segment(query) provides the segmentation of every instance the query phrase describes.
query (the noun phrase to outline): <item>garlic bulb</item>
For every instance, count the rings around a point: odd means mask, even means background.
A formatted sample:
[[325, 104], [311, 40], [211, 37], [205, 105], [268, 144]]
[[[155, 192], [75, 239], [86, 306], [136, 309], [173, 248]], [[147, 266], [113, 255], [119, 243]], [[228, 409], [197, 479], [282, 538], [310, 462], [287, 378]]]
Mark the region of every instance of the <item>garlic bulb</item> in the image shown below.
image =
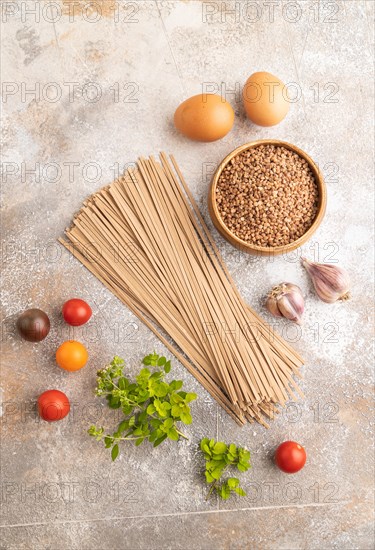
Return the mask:
[[349, 288], [350, 282], [348, 273], [343, 269], [336, 265], [315, 263], [310, 261], [305, 258], [302, 258], [302, 263], [310, 276], [317, 294], [321, 300], [327, 303], [333, 303], [339, 300], [346, 300], [350, 298]]
[[266, 307], [270, 313], [277, 317], [284, 317], [301, 325], [301, 320], [304, 309], [304, 299], [301, 290], [298, 286], [291, 283], [282, 283], [275, 287], [274, 287], [268, 295], [266, 302]]

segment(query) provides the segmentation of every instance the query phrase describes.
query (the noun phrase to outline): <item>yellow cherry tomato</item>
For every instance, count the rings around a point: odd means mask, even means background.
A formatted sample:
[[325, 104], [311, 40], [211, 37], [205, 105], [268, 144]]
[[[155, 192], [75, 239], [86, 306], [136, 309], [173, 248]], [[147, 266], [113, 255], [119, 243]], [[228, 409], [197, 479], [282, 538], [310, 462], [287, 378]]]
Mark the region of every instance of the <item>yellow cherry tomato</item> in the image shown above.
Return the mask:
[[88, 353], [84, 345], [79, 342], [75, 341], [67, 341], [61, 344], [56, 353], [56, 360], [58, 365], [62, 368], [68, 371], [76, 371], [84, 367], [87, 362], [88, 358]]

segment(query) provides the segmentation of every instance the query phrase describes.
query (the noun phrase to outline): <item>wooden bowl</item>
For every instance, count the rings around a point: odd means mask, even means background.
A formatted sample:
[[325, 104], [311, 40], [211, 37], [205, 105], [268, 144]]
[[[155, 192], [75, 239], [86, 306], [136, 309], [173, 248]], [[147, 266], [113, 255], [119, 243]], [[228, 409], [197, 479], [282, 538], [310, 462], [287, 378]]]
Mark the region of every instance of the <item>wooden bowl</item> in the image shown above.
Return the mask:
[[[310, 157], [303, 151], [294, 145], [283, 141], [266, 139], [254, 141], [243, 145], [237, 148], [233, 151], [221, 162], [213, 176], [210, 188], [208, 200], [209, 213], [216, 228], [223, 237], [236, 247], [246, 252], [261, 255], [276, 255], [289, 252], [299, 247], [309, 240], [320, 224], [325, 214], [327, 199], [326, 187], [320, 170]], [[246, 150], [256, 147], [260, 145], [268, 145], [281, 146], [295, 152], [301, 157], [305, 159], [314, 175], [317, 184], [319, 197], [318, 208], [314, 222], [306, 232], [296, 240], [286, 245], [274, 247], [264, 247], [249, 243], [236, 236], [224, 223], [218, 210], [216, 199], [216, 189], [219, 178], [223, 170], [233, 157]]]

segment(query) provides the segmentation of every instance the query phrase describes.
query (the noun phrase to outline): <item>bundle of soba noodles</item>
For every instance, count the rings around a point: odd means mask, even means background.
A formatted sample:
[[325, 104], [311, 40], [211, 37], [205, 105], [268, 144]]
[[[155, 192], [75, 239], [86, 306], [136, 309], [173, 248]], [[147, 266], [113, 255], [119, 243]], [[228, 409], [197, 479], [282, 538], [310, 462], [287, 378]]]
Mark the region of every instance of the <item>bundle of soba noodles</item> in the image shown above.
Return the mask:
[[173, 157], [169, 159], [161, 152], [159, 162], [152, 157], [139, 159], [135, 168], [130, 169], [121, 177], [89, 198], [75, 217], [71, 227], [65, 231], [68, 240], [59, 239], [70, 251], [140, 319], [148, 326], [197, 379], [218, 403], [240, 424], [256, 420], [266, 426], [265, 417], [272, 418], [279, 405], [283, 406], [288, 399], [296, 397], [294, 390], [302, 395], [293, 378], [303, 362], [300, 356], [279, 336], [244, 302], [234, 284], [193, 198]]

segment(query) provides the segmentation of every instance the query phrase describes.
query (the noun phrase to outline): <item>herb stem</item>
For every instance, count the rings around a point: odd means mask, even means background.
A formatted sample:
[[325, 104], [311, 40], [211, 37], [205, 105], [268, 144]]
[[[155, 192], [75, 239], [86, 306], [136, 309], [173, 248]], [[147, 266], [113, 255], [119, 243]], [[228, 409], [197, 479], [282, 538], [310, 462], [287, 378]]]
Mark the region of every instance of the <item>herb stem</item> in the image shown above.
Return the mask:
[[205, 499], [206, 501], [209, 500], [210, 497], [217, 484], [218, 480], [215, 480], [212, 484], [208, 493]]
[[[140, 407], [138, 403], [129, 399], [128, 399], [126, 404], [129, 405], [133, 406], [135, 408], [140, 411], [142, 411], [145, 409], [141, 407]], [[112, 395], [112, 393], [111, 391], [107, 391], [107, 392], [100, 395], [101, 397], [104, 396]], [[116, 389], [120, 389], [115, 385]]]
[[[217, 486], [217, 484], [219, 480], [215, 480], [212, 484], [205, 500], [208, 500], [211, 495], [213, 491]], [[228, 468], [229, 465], [227, 465], [222, 471], [220, 478]]]
[[140, 436], [134, 437], [123, 437], [119, 438], [115, 437], [116, 441], [120, 441], [120, 440], [124, 441], [129, 440], [136, 440], [140, 438], [145, 437], [141, 435]]
[[189, 439], [186, 435], [181, 432], [176, 428], [175, 428], [178, 434], [182, 437], [187, 440]]

